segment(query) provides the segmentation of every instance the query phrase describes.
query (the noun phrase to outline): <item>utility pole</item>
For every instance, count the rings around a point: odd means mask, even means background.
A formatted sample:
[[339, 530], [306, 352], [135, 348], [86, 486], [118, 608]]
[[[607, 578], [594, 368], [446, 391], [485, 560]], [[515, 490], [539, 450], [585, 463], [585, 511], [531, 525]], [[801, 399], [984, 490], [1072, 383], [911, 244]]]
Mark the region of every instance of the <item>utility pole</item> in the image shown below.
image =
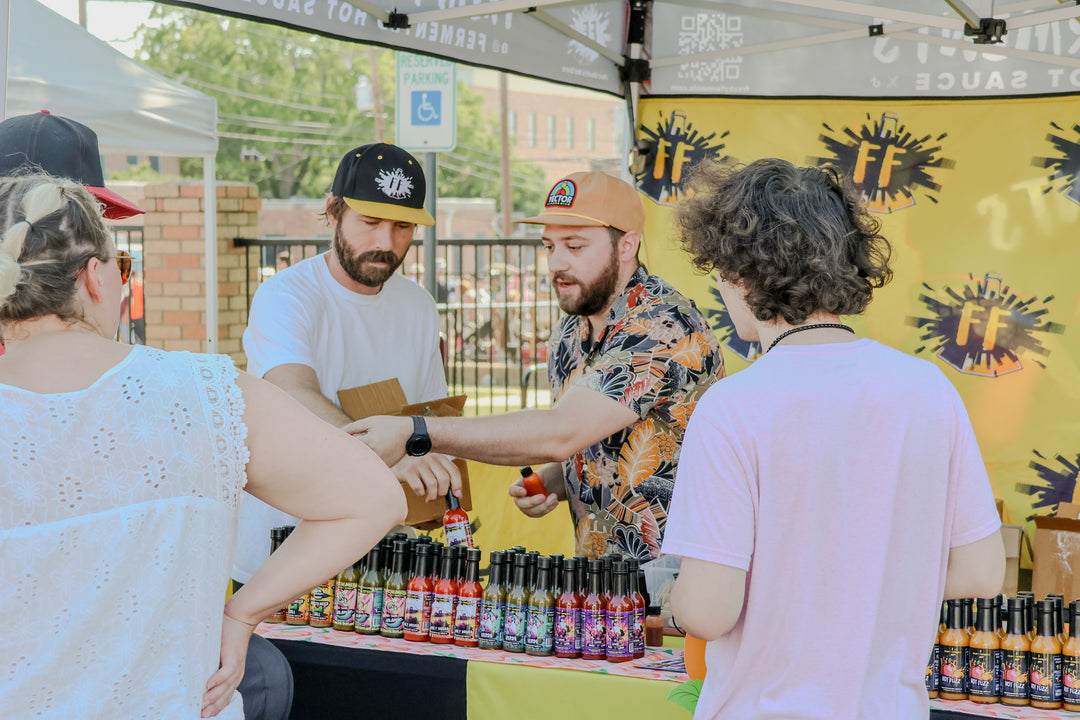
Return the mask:
[[367, 49], [372, 87], [374, 110], [375, 138], [377, 142], [384, 142], [383, 106], [383, 102], [377, 62], [378, 61], [375, 47], [369, 45]]
[[508, 84], [506, 72], [499, 72], [499, 87], [501, 130], [500, 168], [502, 179], [501, 200], [503, 235], [508, 238], [513, 236], [512, 215], [513, 204], [509, 136], [509, 121]]

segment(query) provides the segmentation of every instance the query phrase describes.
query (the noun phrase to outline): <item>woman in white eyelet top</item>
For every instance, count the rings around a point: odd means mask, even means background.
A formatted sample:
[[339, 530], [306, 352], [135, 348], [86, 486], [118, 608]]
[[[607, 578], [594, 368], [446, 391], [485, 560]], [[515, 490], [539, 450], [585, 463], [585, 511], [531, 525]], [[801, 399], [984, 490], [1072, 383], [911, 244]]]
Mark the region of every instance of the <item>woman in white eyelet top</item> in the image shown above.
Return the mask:
[[[115, 343], [122, 283], [114, 246], [85, 189], [73, 183], [42, 176], [0, 179], [0, 328], [7, 350], [0, 358], [0, 589], [0, 717], [184, 719], [215, 716], [239, 720], [244, 716], [236, 687], [242, 676], [249, 635], [261, 618], [356, 560], [405, 515], [404, 495], [389, 469], [362, 443], [319, 420], [278, 389], [238, 371], [228, 357], [167, 352]], [[237, 503], [242, 489], [302, 519], [294, 534], [226, 605], [225, 590], [235, 542]]]

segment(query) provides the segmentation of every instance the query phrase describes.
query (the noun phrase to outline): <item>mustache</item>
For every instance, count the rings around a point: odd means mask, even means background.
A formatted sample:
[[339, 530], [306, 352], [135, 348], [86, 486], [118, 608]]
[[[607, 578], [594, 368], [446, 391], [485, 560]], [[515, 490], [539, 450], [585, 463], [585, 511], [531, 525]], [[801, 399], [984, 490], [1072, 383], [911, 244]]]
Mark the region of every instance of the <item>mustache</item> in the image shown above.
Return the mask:
[[571, 275], [563, 273], [555, 273], [551, 279], [553, 283], [558, 282], [567, 282], [575, 284], [580, 284], [577, 278]]
[[369, 262], [378, 262], [393, 265], [400, 261], [397, 255], [390, 251], [371, 250], [362, 253], [356, 256], [356, 261], [360, 263]]

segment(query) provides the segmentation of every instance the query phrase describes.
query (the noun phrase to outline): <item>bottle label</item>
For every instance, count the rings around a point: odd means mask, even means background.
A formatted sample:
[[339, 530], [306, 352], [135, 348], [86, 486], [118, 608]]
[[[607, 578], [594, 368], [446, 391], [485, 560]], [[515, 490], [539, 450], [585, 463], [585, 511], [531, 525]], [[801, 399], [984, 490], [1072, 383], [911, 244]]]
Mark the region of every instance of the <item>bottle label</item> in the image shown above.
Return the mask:
[[584, 609], [583, 614], [583, 643], [582, 652], [591, 655], [605, 655], [607, 643], [605, 620], [605, 611]]
[[309, 596], [306, 594], [289, 603], [286, 610], [286, 619], [289, 620], [307, 622], [309, 617]]
[[517, 603], [507, 603], [505, 612], [503, 632], [503, 647], [507, 649], [515, 649], [519, 650], [524, 648], [527, 609], [525, 605]]
[[456, 595], [444, 594], [434, 594], [430, 615], [430, 633], [431, 637], [448, 638], [453, 638], [453, 629], [452, 625], [456, 600]]
[[965, 647], [942, 645], [940, 649], [940, 691], [944, 693], [961, 694], [966, 692]]
[[634, 609], [631, 631], [631, 651], [635, 656], [644, 652], [645, 648], [644, 626], [645, 622], [645, 609], [642, 607]]
[[478, 633], [477, 615], [479, 604], [479, 599], [474, 597], [467, 597], [458, 599], [453, 628], [454, 639], [469, 640], [478, 640]]
[[478, 638], [482, 643], [493, 646], [501, 645], [504, 616], [504, 607], [502, 603], [491, 600], [482, 600], [480, 607], [480, 618], [478, 632]]
[[376, 630], [380, 629], [382, 625], [384, 602], [384, 593], [383, 588], [378, 586], [370, 589], [373, 597], [373, 608], [371, 612], [371, 627]]
[[358, 590], [357, 595], [356, 610], [354, 618], [354, 627], [357, 629], [375, 629], [378, 627], [375, 623], [375, 607], [376, 595], [381, 595], [381, 592], [373, 588], [364, 587]]
[[969, 653], [968, 688], [969, 695], [981, 697], [997, 697], [997, 688], [995, 668], [995, 650], [982, 648], [971, 648]]
[[940, 662], [939, 657], [940, 647], [936, 642], [932, 649], [927, 664], [925, 680], [926, 688], [928, 692], [938, 692], [940, 685]]
[[1080, 704], [1080, 657], [1076, 656], [1064, 656], [1062, 659], [1063, 687], [1063, 698], [1064, 702], [1076, 705]]
[[609, 612], [607, 616], [607, 642], [606, 653], [609, 658], [627, 658], [632, 657], [631, 637], [634, 611], [628, 612]]
[[579, 651], [578, 642], [578, 629], [580, 608], [555, 608], [554, 650], [559, 653], [574, 653]]
[[1005, 649], [1003, 657], [1003, 685], [1001, 695], [1009, 698], [1022, 699], [1028, 697], [1028, 687], [1029, 653], [1025, 651]]
[[584, 646], [584, 610], [580, 608], [575, 608], [575, 650], [579, 655], [582, 651]]
[[309, 615], [311, 623], [321, 623], [330, 624], [332, 620], [334, 596], [330, 586], [323, 585], [313, 589], [310, 594]]
[[446, 537], [446, 543], [448, 547], [463, 545], [470, 548], [474, 547], [471, 534], [471, 530], [469, 522], [465, 521], [455, 521], [444, 526]]
[[1004, 650], [999, 648], [993, 651], [994, 655], [995, 685], [995, 694], [1000, 697], [1003, 693], [1004, 677]]
[[1060, 655], [1049, 653], [1030, 653], [1028, 680], [1030, 700], [1049, 703], [1056, 702], [1061, 700], [1060, 684], [1055, 681], [1055, 674], [1060, 675]]
[[430, 633], [430, 614], [433, 594], [428, 591], [407, 591], [404, 616], [402, 627], [405, 632], [415, 633], [426, 635]]
[[527, 614], [526, 639], [526, 648], [538, 652], [550, 652], [553, 647], [553, 633], [554, 607], [548, 607], [542, 608], [530, 605]]
[[403, 590], [396, 590], [386, 589], [384, 596], [383, 629], [390, 631], [402, 631], [406, 602], [406, 592]]
[[357, 587], [354, 582], [336, 582], [334, 597], [334, 625], [353, 625], [355, 621], [357, 594]]

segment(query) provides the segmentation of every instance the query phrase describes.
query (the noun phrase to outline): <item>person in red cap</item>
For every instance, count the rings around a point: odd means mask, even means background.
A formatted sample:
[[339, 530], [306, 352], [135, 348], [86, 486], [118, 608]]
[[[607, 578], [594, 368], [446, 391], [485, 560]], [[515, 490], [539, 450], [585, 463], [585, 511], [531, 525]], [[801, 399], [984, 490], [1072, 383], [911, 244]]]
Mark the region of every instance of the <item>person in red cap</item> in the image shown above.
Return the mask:
[[603, 172], [581, 172], [562, 178], [550, 189], [541, 214], [518, 222], [542, 225], [549, 272], [564, 317], [552, 335], [548, 367], [553, 407], [478, 418], [369, 418], [347, 426], [388, 461], [397, 453], [421, 454], [425, 448], [483, 462], [505, 465], [545, 464], [539, 472], [547, 492], [529, 496], [520, 478], [508, 489], [520, 511], [538, 518], [568, 500], [575, 528], [578, 553], [592, 558], [612, 552], [647, 561], [659, 555], [685, 425], [703, 392], [725, 373], [717, 336], [692, 301], [646, 269], [637, 258], [646, 219], [636, 188]]

